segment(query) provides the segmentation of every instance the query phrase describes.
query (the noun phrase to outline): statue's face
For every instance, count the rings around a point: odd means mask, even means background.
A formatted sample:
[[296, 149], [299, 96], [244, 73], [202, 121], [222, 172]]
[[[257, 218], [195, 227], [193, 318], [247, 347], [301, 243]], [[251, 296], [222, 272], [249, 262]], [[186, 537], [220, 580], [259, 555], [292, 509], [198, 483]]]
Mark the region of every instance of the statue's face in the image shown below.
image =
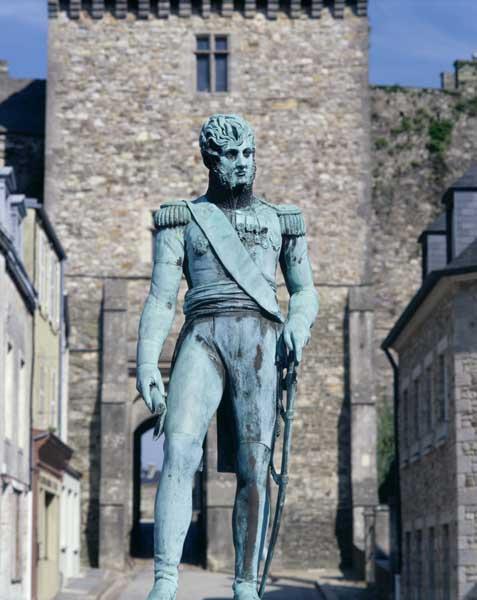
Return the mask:
[[241, 186], [252, 186], [255, 175], [255, 154], [254, 149], [249, 140], [246, 139], [241, 145], [231, 142], [224, 146], [216, 160], [213, 169], [214, 173], [224, 187], [231, 189]]

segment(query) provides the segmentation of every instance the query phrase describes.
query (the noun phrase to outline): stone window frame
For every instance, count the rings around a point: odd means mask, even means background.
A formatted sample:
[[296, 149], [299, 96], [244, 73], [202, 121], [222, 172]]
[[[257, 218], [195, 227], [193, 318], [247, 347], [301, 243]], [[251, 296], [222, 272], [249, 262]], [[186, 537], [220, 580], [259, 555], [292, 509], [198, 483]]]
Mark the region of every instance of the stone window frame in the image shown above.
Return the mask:
[[[193, 71], [194, 75], [194, 93], [201, 97], [217, 96], [222, 97], [231, 93], [232, 89], [232, 34], [225, 32], [215, 32], [210, 31], [204, 32], [194, 32], [194, 67]], [[199, 55], [208, 55], [211, 59], [209, 63], [210, 90], [199, 91], [198, 86], [197, 62]], [[217, 54], [226, 55], [227, 59], [226, 74], [227, 72], [227, 89], [222, 91], [216, 91], [215, 58]], [[216, 38], [226, 38], [227, 46], [226, 50], [215, 51]], [[209, 37], [209, 50], [199, 50], [197, 46], [198, 39]]]
[[422, 391], [422, 383], [421, 379], [422, 371], [420, 364], [413, 369], [409, 387], [411, 391], [409, 395], [412, 415], [412, 428], [410, 425], [409, 429], [412, 433], [410, 448], [410, 462], [414, 462], [420, 458], [421, 452], [421, 430], [419, 422], [421, 413], [420, 406]]
[[14, 532], [12, 539], [14, 547], [11, 556], [11, 574], [10, 576], [12, 584], [21, 584], [23, 577], [23, 564], [22, 557], [23, 553], [22, 534], [22, 514], [21, 506], [22, 492], [14, 488], [13, 487], [11, 496], [12, 508], [12, 523], [14, 528]]
[[[449, 410], [449, 372], [448, 363], [449, 359], [448, 354], [448, 341], [446, 336], [439, 341], [436, 351], [435, 372], [436, 376], [435, 381], [439, 375], [439, 371], [443, 366], [443, 420], [440, 419], [439, 415], [436, 415], [435, 425], [436, 427], [436, 445], [438, 446], [442, 444], [446, 441], [448, 434]], [[440, 361], [443, 360], [443, 365]]]
[[402, 432], [400, 448], [400, 462], [402, 467], [408, 465], [410, 446], [410, 429], [409, 425], [410, 419], [409, 383], [409, 378], [405, 378], [402, 383], [400, 396], [401, 414], [401, 432]]

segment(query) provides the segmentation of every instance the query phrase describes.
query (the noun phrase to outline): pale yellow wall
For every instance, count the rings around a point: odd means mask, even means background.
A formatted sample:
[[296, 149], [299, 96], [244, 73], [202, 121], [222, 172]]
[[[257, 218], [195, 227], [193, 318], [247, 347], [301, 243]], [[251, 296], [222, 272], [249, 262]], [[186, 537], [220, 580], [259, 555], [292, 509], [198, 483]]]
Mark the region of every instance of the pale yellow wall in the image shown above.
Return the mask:
[[[43, 229], [40, 221], [29, 211], [30, 222], [28, 247], [31, 258], [31, 265], [35, 264], [34, 275], [34, 283], [39, 295], [39, 308], [35, 314], [35, 362], [33, 408], [33, 427], [58, 432], [59, 421], [60, 334], [59, 322], [60, 300], [60, 278], [59, 271], [60, 267], [56, 254]], [[55, 272], [51, 273], [53, 264]]]

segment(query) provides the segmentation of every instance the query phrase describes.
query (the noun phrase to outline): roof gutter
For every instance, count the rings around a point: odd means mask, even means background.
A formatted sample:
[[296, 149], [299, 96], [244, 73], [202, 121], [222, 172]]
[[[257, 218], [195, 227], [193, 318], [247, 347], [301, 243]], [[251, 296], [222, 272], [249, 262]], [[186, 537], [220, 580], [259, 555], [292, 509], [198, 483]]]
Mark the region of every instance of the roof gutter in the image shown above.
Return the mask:
[[382, 343], [381, 348], [385, 351], [393, 345], [424, 301], [440, 280], [445, 277], [453, 277], [473, 273], [477, 273], [477, 265], [456, 268], [450, 268], [434, 271], [430, 273], [419, 290], [412, 299], [388, 335]]

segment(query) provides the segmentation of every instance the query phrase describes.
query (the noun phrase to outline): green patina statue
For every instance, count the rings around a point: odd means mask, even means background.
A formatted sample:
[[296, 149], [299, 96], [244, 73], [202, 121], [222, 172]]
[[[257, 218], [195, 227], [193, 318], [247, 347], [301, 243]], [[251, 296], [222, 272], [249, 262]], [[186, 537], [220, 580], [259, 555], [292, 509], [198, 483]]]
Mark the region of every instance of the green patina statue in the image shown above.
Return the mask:
[[[200, 146], [204, 164], [209, 170], [209, 184], [206, 194], [191, 202], [181, 201], [164, 204], [155, 215], [156, 234], [154, 264], [150, 289], [140, 321], [137, 357], [137, 387], [149, 409], [159, 415], [156, 433], [165, 432], [165, 459], [155, 506], [155, 581], [147, 600], [175, 600], [178, 582], [178, 571], [184, 540], [192, 517], [192, 491], [194, 476], [201, 463], [203, 442], [211, 419], [217, 410], [219, 430], [219, 470], [236, 472], [237, 487], [233, 521], [235, 553], [234, 600], [258, 600], [258, 574], [267, 501], [267, 488], [277, 417], [277, 399], [281, 368], [289, 352], [298, 364], [318, 311], [318, 301], [308, 257], [303, 216], [297, 207], [270, 204], [252, 194], [255, 171], [255, 136], [248, 123], [239, 116], [216, 114], [207, 120], [200, 133]], [[188, 285], [184, 305], [185, 323], [176, 346], [167, 397], [158, 367], [159, 356], [173, 322], [180, 282], [184, 272]], [[282, 317], [276, 295], [276, 270], [279, 262], [290, 296], [287, 320]]]

